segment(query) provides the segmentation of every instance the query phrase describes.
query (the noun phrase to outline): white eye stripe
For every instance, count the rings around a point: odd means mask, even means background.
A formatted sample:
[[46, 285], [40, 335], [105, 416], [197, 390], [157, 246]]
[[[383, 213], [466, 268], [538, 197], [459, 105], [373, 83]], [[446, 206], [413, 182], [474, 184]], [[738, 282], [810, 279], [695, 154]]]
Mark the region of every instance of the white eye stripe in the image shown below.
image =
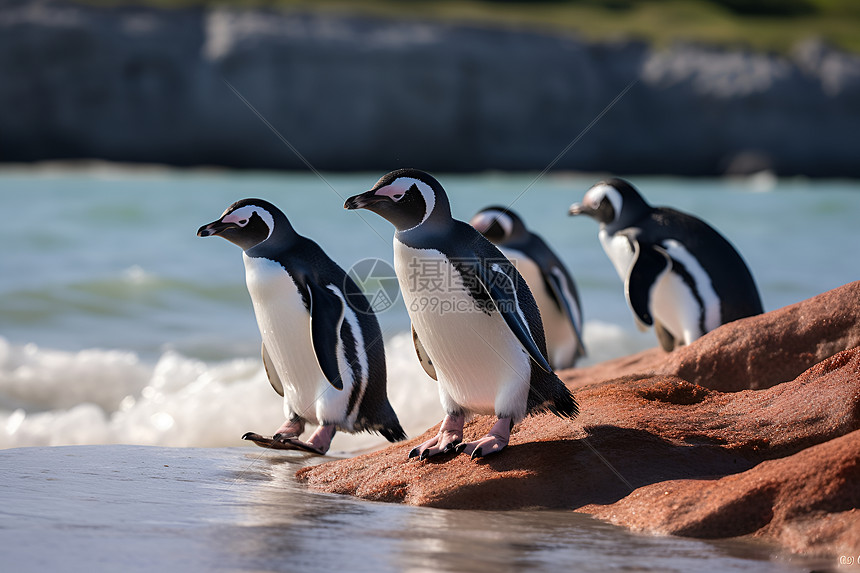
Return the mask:
[[480, 213], [473, 218], [474, 226], [485, 233], [492, 225], [495, 221], [502, 229], [505, 237], [509, 237], [512, 233], [513, 229], [513, 221], [507, 214], [500, 210], [490, 209]]
[[402, 184], [402, 180], [398, 179], [392, 183], [375, 191], [375, 195], [388, 197], [395, 201], [400, 201], [405, 195], [409, 188], [409, 186], [404, 187]]
[[510, 236], [513, 230], [513, 222], [510, 216], [505, 213], [501, 211], [495, 210], [485, 212], [495, 218], [496, 222], [501, 226], [506, 236]]
[[583, 202], [596, 210], [604, 198], [610, 201], [613, 208], [616, 221], [620, 215], [623, 201], [621, 195], [617, 189], [610, 185], [603, 183], [592, 187], [585, 195]]
[[419, 225], [428, 219], [435, 207], [435, 193], [431, 187], [422, 181], [418, 179], [407, 177], [400, 177], [389, 184], [376, 190], [374, 195], [384, 196], [388, 197], [398, 203], [414, 186], [420, 192], [425, 204], [425, 212]]
[[222, 217], [222, 222], [235, 223], [244, 228], [255, 213], [264, 221], [268, 228], [268, 233], [267, 238], [272, 234], [274, 227], [274, 218], [269, 212], [261, 207], [254, 205], [247, 205], [236, 210]]

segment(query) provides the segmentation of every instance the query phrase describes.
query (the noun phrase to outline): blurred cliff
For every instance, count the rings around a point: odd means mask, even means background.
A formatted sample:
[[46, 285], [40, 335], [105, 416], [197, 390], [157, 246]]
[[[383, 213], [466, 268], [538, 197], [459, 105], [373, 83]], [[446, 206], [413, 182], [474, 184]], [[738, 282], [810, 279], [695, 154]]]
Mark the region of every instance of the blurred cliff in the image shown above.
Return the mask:
[[[0, 162], [95, 158], [117, 161], [258, 168], [305, 169], [303, 164], [227, 85], [227, 81], [316, 168], [322, 170], [385, 170], [408, 165], [436, 171], [541, 170], [597, 118], [601, 117], [555, 165], [556, 169], [646, 174], [712, 175], [770, 170], [781, 175], [860, 176], [860, 56], [835, 49], [820, 41], [805, 41], [783, 54], [675, 43], [661, 48], [642, 41], [588, 41], [572, 34], [511, 27], [303, 11], [206, 6], [166, 9], [34, 1], [0, 1]], [[635, 80], [632, 86], [602, 117], [601, 112]]]

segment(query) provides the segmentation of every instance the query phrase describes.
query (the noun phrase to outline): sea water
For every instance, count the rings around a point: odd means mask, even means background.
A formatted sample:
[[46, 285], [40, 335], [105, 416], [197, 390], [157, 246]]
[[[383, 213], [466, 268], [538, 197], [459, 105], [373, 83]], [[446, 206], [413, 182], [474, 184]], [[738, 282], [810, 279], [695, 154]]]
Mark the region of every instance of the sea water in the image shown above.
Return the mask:
[[[280, 206], [299, 232], [314, 239], [345, 269], [371, 258], [392, 263], [392, 226], [372, 213], [344, 211], [344, 198], [369, 189], [381, 173], [303, 174], [126, 168], [97, 164], [86, 168], [25, 168], [0, 170], [0, 198], [3, 206], [0, 233], [0, 448], [97, 444], [224, 448], [243, 445], [239, 438], [246, 430], [270, 435], [283, 421], [281, 400], [268, 385], [259, 356], [260, 340], [244, 281], [241, 250], [222, 239], [196, 237], [197, 227], [217, 219], [230, 203], [244, 197], [262, 197]], [[852, 181], [779, 180], [764, 174], [739, 180], [632, 177], [632, 181], [653, 204], [668, 205], [698, 215], [720, 230], [742, 253], [758, 283], [766, 311], [791, 304], [860, 278], [856, 254], [860, 230], [860, 184]], [[654, 334], [638, 332], [623, 296], [622, 285], [597, 241], [597, 225], [592, 219], [567, 217], [567, 209], [601, 176], [580, 174], [436, 174], [449, 193], [455, 218], [466, 219], [488, 204], [509, 205], [562, 256], [575, 278], [582, 299], [589, 364], [656, 346]], [[378, 314], [386, 344], [389, 396], [408, 434], [415, 436], [442, 419], [436, 388], [416, 361], [403, 301], [396, 300]], [[334, 455], [349, 455], [385, 444], [378, 436], [338, 434], [332, 448]], [[401, 511], [326, 497], [327, 502], [371, 513]], [[221, 462], [250, 455], [241, 448], [212, 454]], [[315, 504], [313, 495], [289, 485], [284, 496], [304, 496], [299, 504]]]

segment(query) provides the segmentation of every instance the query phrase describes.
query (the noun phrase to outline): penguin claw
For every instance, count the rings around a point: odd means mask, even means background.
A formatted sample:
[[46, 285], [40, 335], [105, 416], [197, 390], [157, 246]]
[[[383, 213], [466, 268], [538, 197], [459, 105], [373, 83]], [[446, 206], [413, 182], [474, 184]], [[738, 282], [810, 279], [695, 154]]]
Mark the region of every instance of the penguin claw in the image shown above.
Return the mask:
[[463, 414], [447, 414], [439, 429], [439, 433], [428, 440], [413, 448], [408, 455], [408, 460], [417, 457], [420, 462], [432, 456], [449, 453], [455, 449], [462, 440], [462, 429], [465, 417]]
[[455, 439], [457, 440], [451, 442], [446, 445], [442, 451], [442, 453], [448, 453], [459, 448], [459, 444], [461, 443], [461, 439]]
[[511, 418], [507, 417], [500, 417], [491, 429], [489, 433], [476, 441], [461, 444], [458, 448], [458, 453], [464, 452], [470, 455], [472, 460], [498, 453], [508, 445], [510, 437], [510, 431], [513, 425]]
[[442, 440], [439, 435], [436, 437], [414, 448], [409, 452], [408, 459], [417, 457], [419, 461], [423, 461], [432, 456], [451, 453], [456, 450], [462, 439], [456, 438], [449, 442], [438, 445]]

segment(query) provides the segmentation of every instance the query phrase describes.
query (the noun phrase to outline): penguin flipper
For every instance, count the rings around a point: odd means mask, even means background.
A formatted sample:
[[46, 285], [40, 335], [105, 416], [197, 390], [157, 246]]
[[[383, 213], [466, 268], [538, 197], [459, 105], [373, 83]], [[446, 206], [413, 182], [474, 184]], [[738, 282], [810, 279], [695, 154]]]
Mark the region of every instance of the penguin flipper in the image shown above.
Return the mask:
[[262, 345], [262, 358], [265, 371], [268, 379], [272, 387], [280, 396], [284, 397], [284, 391], [282, 382], [280, 380], [276, 370], [268, 354], [265, 344], [264, 342]]
[[633, 311], [637, 319], [643, 324], [649, 326], [654, 325], [654, 319], [650, 309], [650, 302], [651, 294], [656, 283], [663, 274], [671, 269], [671, 260], [666, 252], [652, 245], [643, 245], [638, 241], [633, 241], [634, 247], [634, 254], [633, 261], [630, 266], [625, 284], [625, 294], [628, 304]]
[[427, 374], [433, 379], [438, 381], [436, 371], [431, 359], [427, 353], [416, 332], [413, 325], [411, 326], [412, 332], [413, 343], [421, 365]]
[[486, 264], [475, 264], [476, 276], [488, 294], [507, 325], [534, 362], [543, 370], [548, 373], [553, 371], [547, 359], [538, 347], [525, 320], [518, 310], [518, 301], [516, 291], [516, 279], [511, 276], [497, 263]]
[[567, 281], [565, 274], [559, 267], [553, 266], [544, 276], [545, 281], [550, 287], [550, 293], [556, 301], [565, 314], [574, 331], [577, 341], [577, 356], [582, 357], [586, 355], [584, 343], [580, 325], [581, 323], [581, 316], [579, 312], [579, 305]]
[[343, 299], [331, 291], [320, 286], [312, 281], [307, 281], [310, 304], [310, 321], [311, 337], [316, 357], [323, 373], [332, 386], [339, 390], [343, 390], [343, 383], [338, 363], [337, 350], [341, 326], [345, 312]]

